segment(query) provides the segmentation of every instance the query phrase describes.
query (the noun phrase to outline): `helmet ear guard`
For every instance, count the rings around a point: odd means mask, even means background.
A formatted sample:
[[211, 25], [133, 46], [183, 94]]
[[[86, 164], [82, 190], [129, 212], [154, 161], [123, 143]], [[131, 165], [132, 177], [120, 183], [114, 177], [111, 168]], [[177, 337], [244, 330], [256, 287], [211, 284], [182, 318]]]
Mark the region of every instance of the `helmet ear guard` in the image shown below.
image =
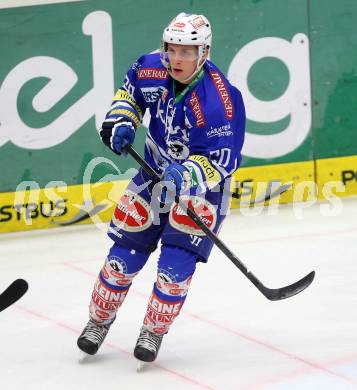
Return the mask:
[[160, 58], [162, 63], [167, 70], [170, 66], [170, 64], [169, 59], [167, 54], [168, 48], [168, 43], [163, 40], [161, 40], [160, 51]]

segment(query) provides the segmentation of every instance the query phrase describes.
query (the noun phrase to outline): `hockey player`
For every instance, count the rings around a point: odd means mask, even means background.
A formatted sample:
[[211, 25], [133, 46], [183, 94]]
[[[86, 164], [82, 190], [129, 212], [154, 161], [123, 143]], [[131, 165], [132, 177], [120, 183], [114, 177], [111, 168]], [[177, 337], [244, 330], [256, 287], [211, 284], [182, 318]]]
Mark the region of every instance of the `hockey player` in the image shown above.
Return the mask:
[[156, 184], [141, 170], [131, 181], [116, 207], [108, 233], [114, 242], [96, 281], [90, 303], [90, 319], [77, 342], [79, 348], [87, 354], [95, 354], [102, 343], [126, 296], [134, 278], [145, 264], [161, 238], [161, 246], [157, 274], [144, 319], [134, 351], [135, 358], [145, 362], [155, 361], [163, 338], [178, 315], [186, 298], [192, 276], [199, 261], [206, 262], [213, 244], [174, 202], [169, 190], [181, 195], [188, 206], [193, 208], [207, 226], [217, 232], [225, 216], [229, 203], [222, 189], [240, 163], [245, 125], [245, 115], [244, 106], [240, 92], [232, 86], [219, 69], [208, 59], [212, 36], [211, 25], [205, 16], [181, 13], [164, 29], [160, 53], [145, 55], [138, 59], [129, 69], [123, 86], [117, 91], [100, 133], [103, 142], [116, 154], [125, 153], [125, 145], [132, 144], [146, 108], [152, 116], [145, 144], [145, 159], [160, 176], [169, 189], [159, 194], [161, 203], [157, 202]]

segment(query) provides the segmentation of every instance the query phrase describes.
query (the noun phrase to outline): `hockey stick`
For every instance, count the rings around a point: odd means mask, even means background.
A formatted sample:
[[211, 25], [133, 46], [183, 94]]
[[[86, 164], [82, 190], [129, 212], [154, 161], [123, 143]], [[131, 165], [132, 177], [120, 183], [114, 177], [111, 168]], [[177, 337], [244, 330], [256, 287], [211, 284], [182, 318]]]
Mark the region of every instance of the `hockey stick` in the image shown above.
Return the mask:
[[14, 303], [18, 300], [25, 294], [28, 289], [28, 284], [25, 280], [21, 279], [17, 279], [9, 285], [0, 296], [0, 312], [2, 311]]
[[[281, 288], [273, 289], [267, 287], [251, 272], [247, 268], [239, 259], [201, 220], [195, 212], [188, 207], [176, 196], [175, 201], [202, 230], [212, 241], [233, 263], [257, 288], [266, 298], [272, 301], [275, 301], [291, 297], [299, 293], [308, 287], [312, 282], [315, 275], [315, 271], [311, 272], [303, 278], [292, 284]], [[127, 145], [125, 149], [143, 169], [148, 175], [159, 181], [160, 179], [158, 175], [142, 157], [135, 151], [131, 145]]]
[[[283, 184], [285, 185], [281, 185], [273, 190], [272, 187], [268, 187], [266, 193], [262, 196], [258, 197], [254, 200], [248, 201], [241, 201], [241, 204], [245, 206], [253, 206], [257, 203], [264, 203], [269, 201], [283, 194], [288, 190], [291, 188], [291, 184]], [[227, 191], [222, 187], [220, 187], [225, 193], [235, 199], [241, 200], [241, 195], [235, 191], [231, 192]]]

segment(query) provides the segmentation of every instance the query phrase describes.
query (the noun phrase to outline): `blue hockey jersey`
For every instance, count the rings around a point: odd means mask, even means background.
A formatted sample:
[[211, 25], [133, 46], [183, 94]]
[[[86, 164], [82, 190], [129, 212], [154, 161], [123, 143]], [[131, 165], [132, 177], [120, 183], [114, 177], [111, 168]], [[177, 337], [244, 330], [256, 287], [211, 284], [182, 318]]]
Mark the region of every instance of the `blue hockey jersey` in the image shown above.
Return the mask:
[[203, 190], [212, 188], [231, 175], [240, 165], [245, 126], [245, 111], [242, 97], [238, 89], [231, 85], [222, 73], [212, 62], [207, 60], [197, 78], [181, 92], [175, 91], [175, 82], [160, 61], [160, 55], [156, 53], [142, 56], [131, 67], [127, 73], [124, 84], [117, 92], [113, 100], [111, 108], [107, 115], [105, 120], [115, 120], [123, 117], [131, 120], [137, 129], [141, 123], [145, 111], [149, 110], [151, 118], [145, 144], [145, 159], [160, 175], [171, 162], [183, 163], [191, 172], [193, 178], [198, 186], [202, 186]]

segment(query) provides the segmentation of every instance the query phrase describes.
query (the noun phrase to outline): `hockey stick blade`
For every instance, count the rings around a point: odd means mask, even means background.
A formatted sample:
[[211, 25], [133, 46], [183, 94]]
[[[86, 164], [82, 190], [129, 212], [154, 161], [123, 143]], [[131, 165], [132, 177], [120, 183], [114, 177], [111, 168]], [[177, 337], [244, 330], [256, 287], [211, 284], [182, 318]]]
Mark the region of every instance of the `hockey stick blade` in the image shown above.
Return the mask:
[[261, 287], [263, 291], [262, 292], [269, 300], [274, 301], [285, 299], [293, 296], [301, 292], [307, 288], [311, 284], [314, 279], [315, 275], [315, 271], [313, 271], [298, 281], [290, 285], [281, 288], [273, 289], [268, 288], [262, 285]]
[[18, 300], [25, 294], [28, 289], [28, 284], [25, 280], [21, 279], [17, 279], [8, 286], [5, 291], [1, 294], [0, 295], [0, 312], [2, 311], [14, 303]]
[[[313, 280], [315, 275], [314, 271], [311, 272], [303, 278], [296, 282], [288, 286], [282, 288], [274, 289], [267, 288], [253, 273], [249, 271], [239, 258], [225, 245], [223, 241], [219, 239], [213, 231], [211, 231], [194, 211], [181, 202], [178, 196], [176, 195], [175, 200], [186, 213], [212, 241], [231, 261], [258, 289], [268, 300], [275, 301], [285, 299], [295, 295], [299, 293], [309, 286]], [[133, 149], [131, 145], [127, 145], [125, 148], [126, 152], [131, 155], [147, 174], [156, 180], [160, 180], [158, 175], [152, 167]]]

